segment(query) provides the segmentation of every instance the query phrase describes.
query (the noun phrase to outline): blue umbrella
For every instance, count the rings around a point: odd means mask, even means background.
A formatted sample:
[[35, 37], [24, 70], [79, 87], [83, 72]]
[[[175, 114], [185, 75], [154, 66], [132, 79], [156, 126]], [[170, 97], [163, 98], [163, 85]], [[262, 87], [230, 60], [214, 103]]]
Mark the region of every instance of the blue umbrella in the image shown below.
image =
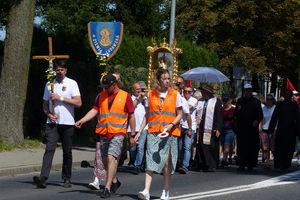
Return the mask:
[[210, 67], [199, 67], [191, 69], [190, 70], [182, 74], [181, 77], [182, 77], [186, 80], [191, 80], [201, 82], [221, 82], [230, 81], [222, 72], [214, 68]]

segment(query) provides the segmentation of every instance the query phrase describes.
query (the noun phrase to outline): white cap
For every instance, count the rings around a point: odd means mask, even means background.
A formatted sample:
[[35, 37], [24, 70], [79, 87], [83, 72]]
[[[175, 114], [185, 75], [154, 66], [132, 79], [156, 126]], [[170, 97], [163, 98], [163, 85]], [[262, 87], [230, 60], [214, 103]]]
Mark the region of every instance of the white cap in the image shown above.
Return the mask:
[[247, 84], [244, 85], [244, 89], [252, 89], [252, 85], [247, 83]]
[[140, 85], [142, 89], [146, 89], [147, 87], [144, 81], [138, 81], [138, 82]]

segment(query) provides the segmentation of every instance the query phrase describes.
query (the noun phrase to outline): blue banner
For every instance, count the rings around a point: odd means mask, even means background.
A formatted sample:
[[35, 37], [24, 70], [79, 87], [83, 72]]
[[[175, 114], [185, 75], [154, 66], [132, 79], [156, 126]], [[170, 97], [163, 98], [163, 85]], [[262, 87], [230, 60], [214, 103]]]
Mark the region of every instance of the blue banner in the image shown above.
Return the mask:
[[123, 35], [123, 24], [120, 22], [89, 22], [88, 27], [89, 38], [91, 46], [95, 54], [98, 56], [106, 57], [108, 61], [117, 52], [121, 44]]

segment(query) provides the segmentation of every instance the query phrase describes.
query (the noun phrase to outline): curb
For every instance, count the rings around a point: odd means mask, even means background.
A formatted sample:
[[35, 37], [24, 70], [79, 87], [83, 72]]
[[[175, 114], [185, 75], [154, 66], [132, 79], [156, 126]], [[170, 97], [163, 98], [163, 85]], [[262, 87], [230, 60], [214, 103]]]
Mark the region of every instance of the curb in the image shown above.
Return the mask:
[[[29, 166], [17, 167], [0, 169], [0, 177], [7, 176], [14, 176], [16, 175], [29, 173], [40, 172], [42, 167], [41, 165], [31, 165], [33, 166]], [[95, 162], [94, 161], [86, 161], [84, 160], [82, 161], [73, 162], [72, 167], [73, 168], [86, 168], [90, 166], [94, 166], [90, 164]], [[51, 170], [61, 171], [62, 167], [62, 166], [61, 162], [60, 164], [53, 164]], [[82, 166], [83, 161], [84, 162], [87, 162], [89, 166]]]

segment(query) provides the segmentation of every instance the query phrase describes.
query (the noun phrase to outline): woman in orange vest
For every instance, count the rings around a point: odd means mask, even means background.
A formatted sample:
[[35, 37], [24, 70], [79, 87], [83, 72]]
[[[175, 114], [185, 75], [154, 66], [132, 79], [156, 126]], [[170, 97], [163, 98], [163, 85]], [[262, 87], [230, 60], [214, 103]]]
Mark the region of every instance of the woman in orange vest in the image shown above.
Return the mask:
[[148, 96], [148, 100], [145, 104], [147, 114], [143, 122], [140, 130], [135, 138], [136, 142], [147, 122], [148, 124], [148, 132], [147, 139], [146, 160], [145, 186], [144, 190], [138, 193], [138, 198], [146, 200], [150, 199], [150, 195], [149, 193], [153, 176], [153, 172], [161, 173], [163, 170], [164, 178], [164, 188], [160, 199], [169, 199], [170, 174], [175, 172], [178, 154], [178, 138], [180, 135], [179, 122], [182, 116], [182, 109], [180, 95], [177, 91], [171, 88], [170, 74], [167, 69], [158, 68], [156, 75], [157, 86], [154, 89], [149, 91]]

